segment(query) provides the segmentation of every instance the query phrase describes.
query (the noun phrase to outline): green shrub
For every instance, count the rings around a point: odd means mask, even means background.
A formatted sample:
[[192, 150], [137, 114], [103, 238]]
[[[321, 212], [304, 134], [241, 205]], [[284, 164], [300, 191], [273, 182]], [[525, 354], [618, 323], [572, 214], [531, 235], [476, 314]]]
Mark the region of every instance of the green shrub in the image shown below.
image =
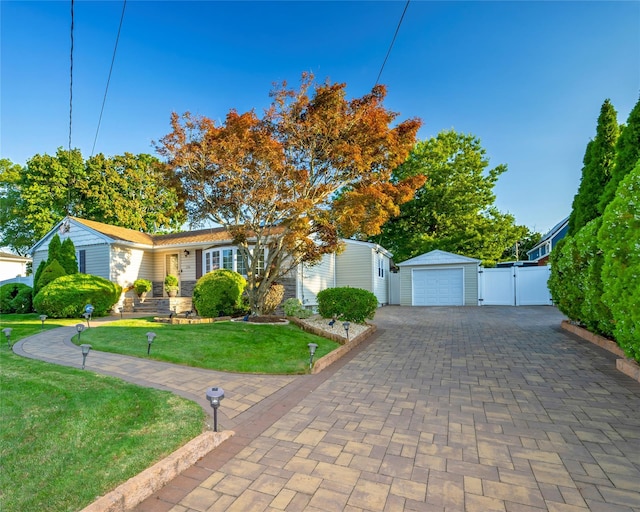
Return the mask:
[[93, 316], [103, 316], [109, 313], [112, 308], [118, 301], [123, 289], [118, 285], [98, 276], [77, 273], [60, 277], [42, 289], [34, 298], [33, 307], [40, 314], [45, 314], [52, 318], [69, 318], [80, 317], [84, 311], [84, 307], [88, 304], [94, 305]]
[[549, 289], [553, 299], [559, 310], [571, 320], [582, 323], [583, 319], [582, 305], [584, 300], [583, 280], [582, 276], [587, 264], [581, 257], [574, 237], [566, 236], [557, 245], [550, 255], [551, 275], [548, 282]]
[[582, 281], [584, 297], [584, 301], [581, 306], [583, 323], [590, 331], [610, 338], [613, 333], [613, 320], [610, 309], [602, 302], [603, 288], [601, 277], [601, 271], [604, 260], [604, 256], [599, 244], [597, 235], [602, 223], [602, 216], [588, 222], [574, 237], [579, 255], [586, 265], [584, 272], [579, 277]]
[[635, 168], [623, 178], [616, 190], [616, 195], [604, 211], [602, 227], [598, 233], [598, 240], [604, 252], [602, 275], [604, 293], [603, 300], [610, 309], [614, 320], [614, 337], [627, 356], [640, 362], [640, 247], [638, 235], [640, 231], [640, 160]]
[[318, 311], [321, 316], [325, 318], [337, 318], [341, 320], [359, 323], [363, 323], [367, 319], [373, 319], [378, 306], [378, 301], [376, 296], [372, 293], [364, 289], [345, 287], [340, 287], [336, 288], [328, 288], [319, 292], [317, 296], [318, 302]]
[[54, 259], [45, 267], [40, 276], [38, 283], [38, 287], [39, 291], [41, 290], [54, 280], [60, 277], [67, 275], [64, 269], [58, 261]]
[[289, 298], [283, 303], [283, 308], [285, 315], [302, 319], [311, 317], [312, 311], [308, 309], [303, 306], [299, 299], [295, 298]]
[[73, 274], [78, 272], [78, 264], [76, 256], [76, 251], [75, 246], [71, 238], [66, 238], [62, 243], [60, 251], [60, 259], [59, 261], [65, 270], [67, 274]]
[[31, 301], [32, 291], [31, 287], [21, 283], [8, 283], [0, 287], [0, 313], [10, 314], [11, 313], [27, 313], [31, 311]]
[[219, 269], [208, 273], [201, 277], [197, 282], [194, 288], [193, 295], [193, 303], [200, 316], [207, 317], [215, 317], [229, 315], [233, 315], [243, 308], [241, 297], [246, 285], [246, 280], [239, 273], [226, 269]]
[[33, 294], [34, 298], [35, 296], [39, 291], [41, 287], [40, 287], [38, 283], [44, 269], [47, 265], [47, 264], [46, 260], [42, 260], [39, 264], [34, 275], [33, 282]]
[[138, 279], [134, 281], [133, 286], [135, 293], [139, 296], [152, 290], [152, 282], [148, 280], [144, 279]]
[[33, 291], [31, 287], [26, 286], [26, 287], [20, 289], [15, 297], [12, 302], [12, 308], [14, 312], [20, 314], [24, 314], [32, 312], [32, 300], [33, 298], [32, 293]]
[[283, 285], [275, 283], [273, 283], [268, 290], [264, 299], [264, 303], [262, 309], [262, 314], [269, 315], [273, 313], [278, 307], [282, 302], [283, 296], [284, 298], [285, 289]]

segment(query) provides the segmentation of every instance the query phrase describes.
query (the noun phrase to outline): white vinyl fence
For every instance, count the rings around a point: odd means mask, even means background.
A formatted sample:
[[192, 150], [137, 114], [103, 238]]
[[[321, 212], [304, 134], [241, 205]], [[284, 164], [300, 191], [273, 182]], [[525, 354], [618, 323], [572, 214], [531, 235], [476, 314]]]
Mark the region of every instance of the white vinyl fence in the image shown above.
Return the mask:
[[512, 305], [519, 306], [542, 305], [551, 305], [552, 301], [547, 282], [550, 275], [550, 266], [520, 267], [515, 266], [507, 268], [481, 268], [479, 274], [479, 305]]

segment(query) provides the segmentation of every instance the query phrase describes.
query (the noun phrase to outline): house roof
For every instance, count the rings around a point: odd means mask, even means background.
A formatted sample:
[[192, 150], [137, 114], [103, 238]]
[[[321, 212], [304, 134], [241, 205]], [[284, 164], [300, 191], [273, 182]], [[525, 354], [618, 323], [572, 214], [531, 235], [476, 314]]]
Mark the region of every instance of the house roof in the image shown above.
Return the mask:
[[527, 254], [531, 253], [539, 247], [551, 239], [556, 235], [568, 224], [569, 220], [569, 216], [567, 216], [547, 232], [541, 239], [531, 250], [527, 251]]
[[415, 257], [398, 264], [399, 267], [406, 266], [426, 265], [447, 264], [476, 263], [480, 263], [480, 260], [440, 250], [433, 250], [429, 252]]
[[118, 240], [149, 245], [153, 245], [153, 237], [145, 233], [131, 229], [111, 225], [99, 222], [73, 217], [69, 217], [76, 222], [92, 229], [115, 240]]
[[1, 251], [0, 252], [0, 259], [5, 260], [9, 260], [13, 261], [22, 262], [31, 261], [31, 258], [18, 255]]

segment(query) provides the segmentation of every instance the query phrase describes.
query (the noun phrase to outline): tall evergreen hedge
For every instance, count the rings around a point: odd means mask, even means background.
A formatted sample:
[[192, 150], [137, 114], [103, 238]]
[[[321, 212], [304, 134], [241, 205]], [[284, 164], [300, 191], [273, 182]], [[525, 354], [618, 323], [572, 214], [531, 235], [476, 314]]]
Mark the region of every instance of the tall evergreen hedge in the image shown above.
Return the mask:
[[614, 321], [614, 337], [618, 343], [628, 356], [640, 361], [640, 159], [634, 169], [621, 180], [614, 198], [605, 209], [602, 226], [598, 233], [598, 241], [604, 253], [604, 260], [602, 268], [603, 292], [603, 301], [610, 308]]

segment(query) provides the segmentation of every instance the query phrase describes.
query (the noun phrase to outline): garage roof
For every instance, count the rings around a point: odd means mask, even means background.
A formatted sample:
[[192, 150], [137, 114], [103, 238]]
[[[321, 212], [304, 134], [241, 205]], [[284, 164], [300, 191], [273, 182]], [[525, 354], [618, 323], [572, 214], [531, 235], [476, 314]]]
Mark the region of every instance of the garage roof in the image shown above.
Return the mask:
[[467, 263], [480, 263], [480, 260], [440, 250], [433, 250], [429, 252], [415, 257], [398, 264], [399, 267], [406, 266], [429, 265], [456, 264]]

